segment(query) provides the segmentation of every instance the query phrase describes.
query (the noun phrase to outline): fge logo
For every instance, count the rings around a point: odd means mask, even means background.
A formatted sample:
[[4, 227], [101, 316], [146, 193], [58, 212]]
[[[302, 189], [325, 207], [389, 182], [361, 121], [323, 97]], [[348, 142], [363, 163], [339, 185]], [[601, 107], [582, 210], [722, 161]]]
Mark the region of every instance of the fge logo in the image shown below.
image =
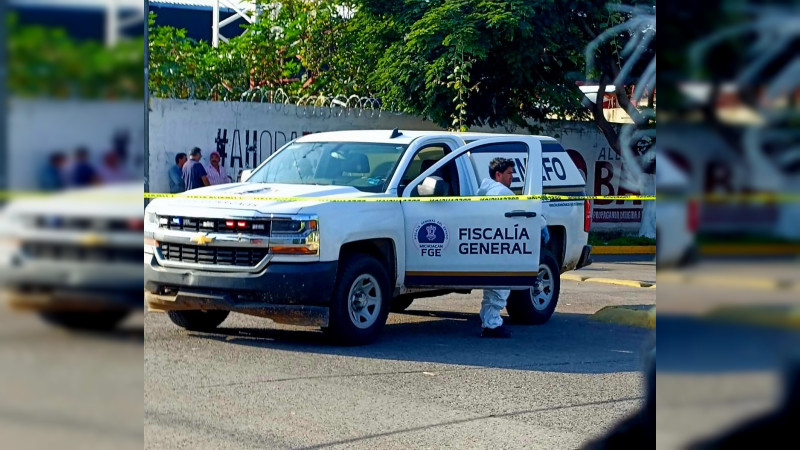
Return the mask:
[[413, 234], [413, 238], [420, 251], [420, 256], [425, 256], [440, 257], [442, 254], [442, 250], [446, 248], [449, 242], [449, 234], [446, 227], [440, 222], [435, 220], [426, 220], [417, 225]]

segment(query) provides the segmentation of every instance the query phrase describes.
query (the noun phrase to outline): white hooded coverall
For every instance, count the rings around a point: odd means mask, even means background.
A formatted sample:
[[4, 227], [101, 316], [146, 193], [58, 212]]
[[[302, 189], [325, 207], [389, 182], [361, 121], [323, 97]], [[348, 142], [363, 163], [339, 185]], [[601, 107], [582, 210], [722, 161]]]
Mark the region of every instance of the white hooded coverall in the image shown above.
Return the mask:
[[[496, 328], [502, 325], [503, 321], [500, 315], [501, 310], [506, 307], [507, 299], [510, 294], [510, 290], [506, 289], [484, 289], [480, 313], [483, 328]], [[508, 187], [492, 179], [486, 178], [482, 182], [477, 193], [480, 196], [494, 196], [515, 195]], [[544, 217], [540, 215], [543, 221], [544, 223]], [[543, 223], [542, 227], [546, 226]]]
[[[496, 328], [502, 325], [503, 321], [500, 315], [501, 310], [506, 307], [507, 299], [510, 294], [510, 290], [504, 289], [484, 289], [480, 312], [480, 316], [483, 328]], [[492, 179], [486, 178], [482, 182], [477, 194], [481, 196], [490, 196], [513, 195], [515, 194], [506, 186]]]

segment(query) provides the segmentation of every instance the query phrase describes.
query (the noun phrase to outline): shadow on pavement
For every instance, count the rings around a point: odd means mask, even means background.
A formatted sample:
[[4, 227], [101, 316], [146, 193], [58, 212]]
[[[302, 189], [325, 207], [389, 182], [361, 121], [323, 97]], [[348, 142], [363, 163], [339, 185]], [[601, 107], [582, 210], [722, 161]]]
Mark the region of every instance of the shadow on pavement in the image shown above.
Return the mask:
[[515, 335], [507, 340], [479, 338], [480, 322], [477, 314], [451, 312], [411, 311], [405, 315], [428, 318], [410, 323], [398, 322], [403, 318], [393, 315], [377, 341], [367, 346], [345, 347], [333, 345], [324, 333], [314, 329], [220, 328], [212, 333], [190, 333], [195, 337], [237, 345], [365, 358], [464, 365], [488, 368], [498, 368], [566, 373], [614, 373], [641, 370], [640, 352], [651, 334], [650, 330], [592, 322], [587, 315], [556, 313], [547, 324], [540, 326], [510, 325]]
[[739, 373], [778, 370], [786, 360], [788, 355], [795, 353], [800, 346], [800, 337], [796, 331], [750, 325], [718, 322], [695, 317], [662, 314], [657, 317], [659, 336], [658, 373], [676, 373], [709, 374], [735, 372]]

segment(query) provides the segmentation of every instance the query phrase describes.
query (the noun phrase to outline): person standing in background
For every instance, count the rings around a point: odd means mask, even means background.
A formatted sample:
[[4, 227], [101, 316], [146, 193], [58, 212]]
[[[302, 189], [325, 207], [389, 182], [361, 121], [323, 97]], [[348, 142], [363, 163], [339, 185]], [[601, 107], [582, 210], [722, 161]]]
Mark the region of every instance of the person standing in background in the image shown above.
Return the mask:
[[186, 188], [186, 191], [210, 185], [206, 172], [202, 164], [199, 162], [202, 158], [201, 151], [198, 147], [194, 147], [190, 152], [189, 159], [182, 167], [182, 173]]
[[182, 169], [187, 160], [187, 154], [180, 152], [175, 157], [175, 165], [172, 166], [168, 172], [170, 188], [170, 193], [177, 193], [184, 192], [186, 188], [182, 173]]
[[230, 182], [227, 175], [225, 168], [220, 164], [221, 160], [220, 154], [214, 150], [210, 155], [210, 163], [205, 168], [208, 179], [211, 185], [225, 184]]
[[39, 178], [38, 183], [41, 190], [46, 191], [55, 191], [63, 189], [65, 184], [63, 172], [66, 161], [66, 157], [64, 153], [60, 152], [53, 152], [50, 156], [47, 164], [39, 174]]
[[103, 158], [103, 163], [98, 170], [98, 176], [103, 184], [111, 184], [125, 182], [132, 179], [121, 163], [119, 154], [112, 150], [106, 153]]
[[89, 161], [89, 151], [84, 147], [78, 147], [74, 154], [74, 160], [69, 175], [69, 185], [73, 187], [84, 187], [101, 183], [96, 169], [91, 164]]

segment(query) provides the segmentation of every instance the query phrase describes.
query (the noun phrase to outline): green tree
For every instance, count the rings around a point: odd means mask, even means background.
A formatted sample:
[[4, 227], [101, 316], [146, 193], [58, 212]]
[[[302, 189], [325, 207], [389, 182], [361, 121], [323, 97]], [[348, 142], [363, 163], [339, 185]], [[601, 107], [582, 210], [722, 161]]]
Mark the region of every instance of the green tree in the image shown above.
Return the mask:
[[[190, 86], [196, 96], [234, 98], [256, 87], [271, 90], [280, 88], [292, 96], [341, 94], [377, 97], [387, 107], [426, 117], [441, 126], [462, 130], [478, 125], [503, 126], [510, 122], [536, 133], [536, 123], [552, 119], [588, 119], [592, 116], [615, 150], [620, 151], [616, 128], [606, 122], [601, 110], [583, 105], [584, 96], [575, 82], [585, 80], [586, 45], [605, 30], [626, 20], [627, 15], [607, 9], [605, 0], [407, 0], [403, 2], [385, 2], [381, 0], [282, 0], [265, 4], [257, 22], [246, 26], [248, 32], [214, 48], [187, 38], [184, 31], [162, 27], [151, 28], [151, 90], [157, 95], [178, 92], [189, 96]], [[597, 50], [599, 69], [588, 75], [603, 83], [620, 68], [619, 45], [615, 40]]]
[[144, 57], [144, 43], [142, 38], [123, 40], [113, 47], [105, 47], [102, 42], [89, 40], [79, 41], [72, 38], [61, 28], [25, 25], [19, 25], [15, 14], [7, 16], [8, 88], [13, 95], [24, 97], [47, 97], [60, 98], [113, 99], [126, 98], [139, 99], [143, 98], [144, 84], [141, 67]]
[[[476, 125], [501, 126], [509, 122], [537, 131], [533, 123], [553, 119], [593, 119], [615, 151], [621, 150], [617, 128], [606, 120], [601, 107], [586, 104], [576, 82], [586, 80], [586, 46], [604, 31], [629, 19], [632, 15], [606, 7], [621, 1], [483, 0], [409, 0], [403, 3], [361, 0], [358, 5], [359, 20], [387, 30], [374, 37], [382, 40], [386, 49], [380, 56], [369, 82], [370, 90], [384, 101], [399, 105], [408, 112], [425, 116], [440, 125], [460, 129]], [[597, 49], [595, 70], [589, 73], [590, 81], [610, 83], [625, 63], [620, 56], [627, 34], [620, 31], [618, 38]], [[632, 105], [625, 94], [628, 86], [620, 83], [621, 103]], [[646, 127], [655, 123], [638, 117], [634, 108], [631, 114]], [[654, 52], [654, 42], [647, 51]]]
[[373, 91], [385, 101], [397, 104], [408, 112], [424, 115], [440, 125], [461, 128], [486, 124], [499, 127], [509, 121], [531, 129], [530, 120], [544, 120], [550, 117], [567, 118], [582, 118], [588, 115], [580, 102], [581, 94], [574, 82], [579, 79], [583, 60], [581, 51], [586, 42], [575, 38], [575, 25], [565, 19], [576, 2], [558, 2], [542, 0], [464, 0], [408, 1], [401, 5], [370, 0], [362, 0], [359, 5], [359, 13], [377, 23], [387, 23], [386, 47], [370, 80]]

